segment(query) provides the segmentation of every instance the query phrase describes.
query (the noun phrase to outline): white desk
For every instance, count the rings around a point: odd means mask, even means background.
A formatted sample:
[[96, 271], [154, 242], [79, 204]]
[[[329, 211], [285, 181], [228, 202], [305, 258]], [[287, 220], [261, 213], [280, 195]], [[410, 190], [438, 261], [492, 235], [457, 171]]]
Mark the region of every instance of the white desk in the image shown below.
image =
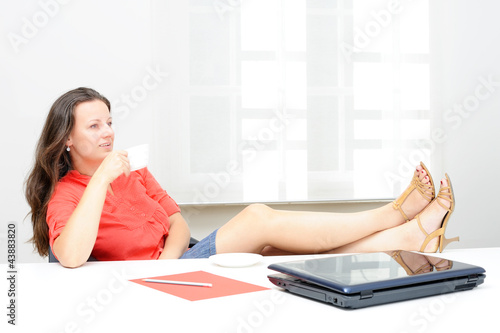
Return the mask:
[[[449, 259], [471, 263], [484, 267], [487, 275], [485, 282], [474, 290], [355, 310], [344, 310], [283, 292], [268, 281], [267, 275], [274, 272], [267, 269], [267, 265], [273, 262], [294, 260], [298, 257], [266, 257], [262, 263], [246, 268], [225, 268], [213, 265], [207, 260], [130, 261], [126, 262], [90, 262], [77, 269], [66, 269], [57, 264], [18, 264], [17, 326], [15, 332], [150, 332], [157, 331], [168, 332], [278, 332], [316, 332], [320, 331], [359, 332], [428, 332], [479, 331], [488, 332], [497, 328], [498, 302], [500, 295], [500, 248], [451, 250], [439, 255]], [[132, 279], [188, 272], [200, 270], [271, 288], [270, 290], [192, 302], [127, 281]], [[1, 327], [7, 327], [6, 309], [3, 305]], [[6, 265], [1, 265], [3, 272], [7, 271]], [[2, 290], [3, 300], [6, 296], [6, 290]]]

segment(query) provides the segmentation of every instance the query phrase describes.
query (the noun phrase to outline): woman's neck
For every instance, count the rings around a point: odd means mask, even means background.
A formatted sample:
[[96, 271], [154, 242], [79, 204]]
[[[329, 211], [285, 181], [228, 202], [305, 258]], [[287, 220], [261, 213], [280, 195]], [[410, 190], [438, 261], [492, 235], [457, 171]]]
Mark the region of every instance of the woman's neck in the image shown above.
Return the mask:
[[94, 164], [75, 159], [72, 161], [73, 167], [73, 169], [79, 172], [80, 174], [85, 175], [92, 177], [98, 168], [100, 164], [101, 163], [98, 163]]

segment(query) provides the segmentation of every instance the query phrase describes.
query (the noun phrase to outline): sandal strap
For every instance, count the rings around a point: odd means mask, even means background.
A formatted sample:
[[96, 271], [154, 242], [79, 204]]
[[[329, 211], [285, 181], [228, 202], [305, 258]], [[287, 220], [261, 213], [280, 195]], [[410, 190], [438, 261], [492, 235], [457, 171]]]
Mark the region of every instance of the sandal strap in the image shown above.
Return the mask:
[[[434, 189], [432, 185], [426, 184], [421, 182], [417, 176], [413, 176], [412, 183], [417, 191], [426, 199], [430, 202], [434, 197]], [[430, 194], [428, 193], [430, 190]]]
[[[424, 234], [426, 237], [423, 242], [419, 251], [419, 252], [423, 252], [430, 241], [437, 237], [444, 235], [445, 229], [442, 227], [429, 234], [426, 231], [423, 227], [420, 220], [420, 213], [416, 218], [420, 229]], [[436, 250], [431, 252], [436, 252], [439, 245], [437, 242], [436, 246]]]
[[402, 215], [406, 222], [408, 222], [410, 220], [403, 210], [402, 209], [401, 204], [397, 203], [399, 202], [394, 201], [393, 203], [393, 207], [395, 210], [399, 210], [399, 211]]
[[443, 208], [448, 211], [451, 211], [452, 205], [449, 206], [451, 207], [448, 207], [439, 200], [440, 199], [447, 201], [450, 203], [454, 202], [453, 201], [452, 198], [451, 187], [447, 186], [449, 187], [442, 187], [437, 196], [437, 203]]
[[393, 201], [393, 208], [401, 213], [407, 223], [410, 219], [403, 210], [402, 207], [408, 196], [416, 189], [429, 203], [433, 200], [434, 196], [434, 189], [433, 185], [429, 185], [421, 182], [416, 174], [414, 176], [409, 185], [403, 193], [397, 199]]

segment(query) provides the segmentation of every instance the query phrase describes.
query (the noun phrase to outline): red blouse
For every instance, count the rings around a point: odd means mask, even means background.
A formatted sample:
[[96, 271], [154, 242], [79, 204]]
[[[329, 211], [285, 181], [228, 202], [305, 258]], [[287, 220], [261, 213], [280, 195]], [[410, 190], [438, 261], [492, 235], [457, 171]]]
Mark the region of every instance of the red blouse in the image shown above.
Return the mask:
[[[99, 226], [97, 237], [92, 253], [97, 260], [132, 260], [157, 259], [163, 250], [165, 240], [168, 235], [170, 225], [168, 216], [181, 211], [175, 201], [166, 193], [148, 170], [145, 168], [131, 172], [130, 176], [121, 175], [111, 183], [114, 194], [107, 192]], [[52, 248], [55, 239], [59, 236], [78, 203], [90, 179], [89, 176], [81, 175], [77, 170], [71, 170], [58, 183], [48, 206], [47, 217], [47, 223], [49, 227], [49, 241]]]

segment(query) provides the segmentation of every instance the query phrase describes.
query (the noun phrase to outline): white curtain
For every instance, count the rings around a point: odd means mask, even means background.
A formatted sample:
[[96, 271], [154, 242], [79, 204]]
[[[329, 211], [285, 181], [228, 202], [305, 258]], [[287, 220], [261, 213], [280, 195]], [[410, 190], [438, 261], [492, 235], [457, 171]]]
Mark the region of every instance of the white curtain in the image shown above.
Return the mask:
[[428, 1], [266, 0], [231, 1], [227, 0], [153, 1], [153, 61], [169, 72], [169, 79], [157, 96], [154, 107], [157, 166], [157, 177], [177, 201], [184, 203], [215, 203], [376, 199], [393, 197], [410, 178], [410, 166], [422, 158], [430, 165], [431, 147], [424, 143], [430, 138], [429, 15]]

